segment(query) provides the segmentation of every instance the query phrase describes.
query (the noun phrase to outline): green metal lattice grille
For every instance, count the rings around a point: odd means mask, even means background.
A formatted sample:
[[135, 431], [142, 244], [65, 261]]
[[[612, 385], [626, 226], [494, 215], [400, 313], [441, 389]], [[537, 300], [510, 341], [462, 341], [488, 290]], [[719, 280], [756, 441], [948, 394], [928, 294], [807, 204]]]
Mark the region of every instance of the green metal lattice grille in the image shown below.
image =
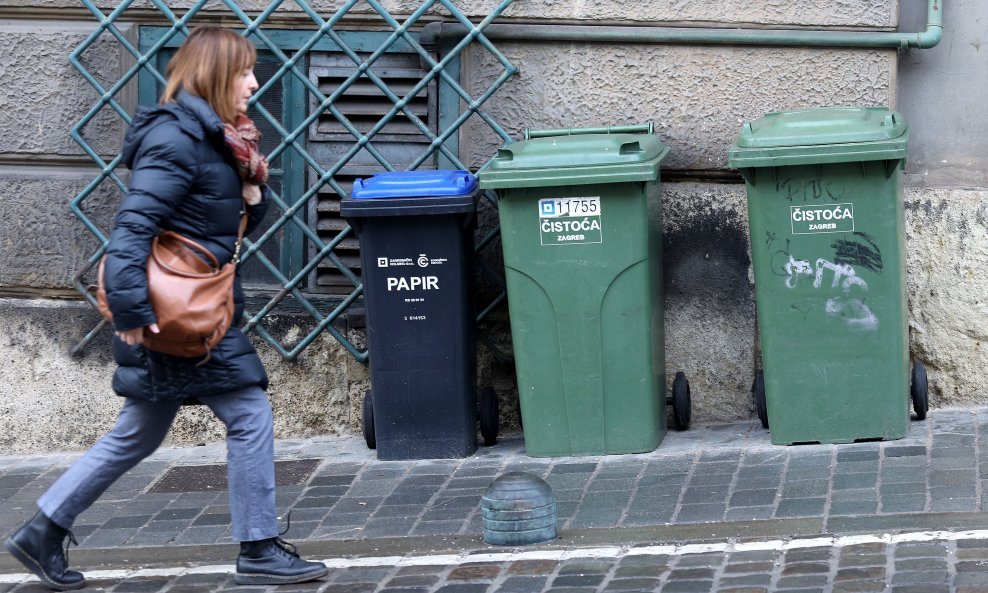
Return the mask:
[[[246, 242], [245, 263], [252, 260], [270, 275], [278, 289], [254, 300], [245, 315], [244, 331], [257, 333], [286, 359], [294, 359], [325, 330], [341, 343], [358, 361], [365, 362], [369, 352], [356, 345], [334, 324], [363, 294], [360, 278], [335, 251], [353, 235], [347, 226], [326, 241], [306, 219], [307, 210], [324, 186], [342, 198], [348, 193], [337, 177], [358, 155], [369, 156], [383, 171], [436, 166], [466, 169], [458, 153], [457, 132], [472, 118], [478, 118], [505, 142], [511, 141], [506, 131], [480, 108], [517, 70], [482, 32], [513, 2], [504, 0], [476, 25], [450, 0], [426, 0], [401, 23], [376, 0], [348, 0], [327, 19], [305, 0], [292, 2], [312, 23], [311, 28], [292, 30], [297, 42], [289, 51], [280, 40], [286, 31], [267, 25], [277, 10], [288, 8], [282, 0], [273, 1], [253, 19], [233, 0], [222, 0], [222, 5], [238, 23], [243, 35], [252, 40], [275, 70], [255, 94], [250, 108], [277, 137], [268, 159], [283, 166], [282, 192], [275, 192], [273, 208], [278, 215], [256, 240]], [[101, 96], [69, 133], [101, 170], [70, 203], [71, 210], [101, 244], [76, 278], [75, 287], [95, 306], [87, 281], [106, 249], [107, 235], [83, 208], [85, 201], [106, 183], [126, 193], [127, 185], [116, 170], [123, 158], [118, 154], [108, 161], [82, 136], [87, 125], [109, 108], [128, 125], [132, 118], [119, 97], [137, 76], [144, 90], [164, 84], [159, 54], [178, 45], [208, 3], [211, 20], [215, 20], [218, 3], [197, 0], [180, 17], [164, 1], [151, 0], [150, 4], [170, 26], [158, 27], [150, 42], [135, 45], [116, 23], [123, 21], [134, 0], [126, 0], [107, 13], [90, 0], [81, 1], [99, 22], [95, 31], [73, 51], [68, 60]], [[81, 60], [85, 51], [107, 35], [136, 61], [113, 83], [102, 83]], [[458, 70], [461, 53], [474, 43], [490, 53], [502, 69], [483, 93], [473, 97], [460, 83]], [[357, 84], [373, 84], [391, 106], [369, 129], [360, 130], [339, 106], [348, 91]], [[328, 44], [353, 64], [352, 72], [329, 94], [322, 92], [307, 70], [308, 54]], [[374, 69], [397, 46], [419, 57], [424, 75], [415, 83], [397, 94]], [[329, 163], [318, 161], [307, 146], [307, 133], [326, 113], [349, 134], [348, 146]], [[364, 15], [368, 6], [385, 31], [376, 47], [354, 47], [353, 40], [335, 28], [359, 5]], [[426, 15], [433, 19], [438, 15], [464, 25], [467, 34], [444, 45], [440, 54], [420, 44], [416, 31]], [[396, 117], [419, 133], [414, 154], [397, 162], [374, 143]], [[333, 299], [317, 298], [305, 289], [307, 279], [322, 262], [329, 262], [352, 286], [352, 290]], [[429, 85], [440, 86], [448, 96], [446, 103], [458, 106], [435, 126], [427, 125], [411, 106], [416, 97], [426, 92]], [[264, 245], [283, 240], [287, 234], [307, 242], [309, 256], [291, 267], [267, 257]], [[265, 320], [290, 301], [294, 314], [303, 313], [309, 321], [301, 335], [276, 336]], [[265, 106], [264, 95], [291, 88], [305, 96], [299, 103], [308, 106], [298, 118], [286, 118]], [[482, 320], [505, 296], [503, 288], [479, 315]], [[497, 235], [496, 229], [477, 241], [479, 251], [491, 245]], [[85, 336], [77, 349], [87, 345], [107, 323], [102, 322]], [[303, 172], [283, 164], [288, 160], [299, 164]]]

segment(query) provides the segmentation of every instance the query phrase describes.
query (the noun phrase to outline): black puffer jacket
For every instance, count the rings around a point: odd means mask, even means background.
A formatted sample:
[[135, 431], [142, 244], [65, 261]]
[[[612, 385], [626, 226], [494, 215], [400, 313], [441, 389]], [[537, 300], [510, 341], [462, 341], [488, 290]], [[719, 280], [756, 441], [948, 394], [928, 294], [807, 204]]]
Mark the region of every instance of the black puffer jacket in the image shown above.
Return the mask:
[[[120, 206], [111, 235], [105, 263], [105, 280], [107, 297], [117, 331], [147, 326], [157, 320], [147, 299], [146, 266], [152, 239], [163, 230], [174, 230], [206, 246], [223, 265], [233, 258], [242, 208], [242, 187], [232, 154], [225, 144], [223, 122], [202, 98], [180, 91], [177, 102], [162, 106], [139, 109], [124, 139], [123, 160], [132, 171], [130, 187]], [[117, 395], [155, 401], [222, 394], [254, 386], [267, 388], [268, 377], [249, 339], [237, 328], [245, 305], [239, 274], [234, 286], [236, 307], [234, 325], [211, 353], [211, 360], [200, 368], [194, 365], [199, 360], [175, 357], [145, 350], [142, 346], [131, 347], [115, 336], [113, 342], [114, 357], [119, 366], [113, 378], [113, 388]], [[249, 208], [247, 233], [258, 227], [270, 203], [268, 188], [264, 187], [262, 203]]]

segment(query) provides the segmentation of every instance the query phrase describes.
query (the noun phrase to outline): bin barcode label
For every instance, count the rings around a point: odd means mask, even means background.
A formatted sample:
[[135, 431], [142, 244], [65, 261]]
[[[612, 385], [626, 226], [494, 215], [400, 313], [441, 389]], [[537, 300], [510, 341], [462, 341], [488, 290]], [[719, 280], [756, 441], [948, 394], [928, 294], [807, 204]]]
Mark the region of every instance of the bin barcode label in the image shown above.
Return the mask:
[[853, 208], [853, 203], [790, 206], [792, 234], [806, 234], [848, 232], [855, 230]]
[[538, 203], [541, 242], [542, 246], [574, 244], [602, 243], [601, 222], [601, 205], [599, 196], [593, 197], [541, 198]]

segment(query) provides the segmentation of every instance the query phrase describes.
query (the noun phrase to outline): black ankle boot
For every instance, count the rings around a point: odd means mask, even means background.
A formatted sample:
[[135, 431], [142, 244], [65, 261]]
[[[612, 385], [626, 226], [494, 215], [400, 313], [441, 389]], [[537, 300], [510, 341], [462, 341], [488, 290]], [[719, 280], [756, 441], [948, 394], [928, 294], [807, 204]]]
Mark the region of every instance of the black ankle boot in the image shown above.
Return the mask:
[[23, 526], [6, 541], [6, 548], [13, 556], [32, 572], [49, 588], [56, 591], [74, 590], [85, 586], [86, 582], [82, 573], [68, 569], [67, 559], [63, 547], [66, 537], [75, 545], [75, 540], [70, 531], [59, 526], [39, 511], [28, 523]]
[[321, 578], [329, 572], [324, 563], [307, 561], [300, 558], [295, 547], [279, 538], [270, 539], [242, 542], [240, 554], [237, 560], [237, 571], [234, 578], [237, 584], [270, 585], [301, 583]]

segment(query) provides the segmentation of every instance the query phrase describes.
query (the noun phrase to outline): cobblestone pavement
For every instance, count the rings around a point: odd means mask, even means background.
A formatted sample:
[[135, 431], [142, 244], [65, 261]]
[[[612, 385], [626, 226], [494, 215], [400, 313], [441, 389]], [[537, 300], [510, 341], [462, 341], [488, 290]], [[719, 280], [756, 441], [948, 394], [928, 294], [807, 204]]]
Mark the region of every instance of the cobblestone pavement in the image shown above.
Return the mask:
[[[212, 566], [177, 574], [149, 571], [126, 575], [103, 571], [91, 575], [89, 588], [111, 592], [271, 591], [306, 591], [326, 593], [593, 593], [651, 591], [666, 593], [766, 593], [801, 592], [982, 593], [988, 590], [988, 532], [979, 532], [978, 539], [926, 537], [932, 534], [909, 534], [900, 541], [859, 541], [877, 538], [857, 537], [820, 546], [819, 539], [790, 541], [766, 550], [761, 544], [718, 546], [656, 546], [614, 550], [572, 550], [553, 558], [536, 553], [490, 554], [472, 561], [468, 555], [456, 564], [445, 564], [443, 556], [405, 558], [372, 558], [373, 564], [354, 561], [348, 566], [335, 568], [326, 580], [294, 586], [266, 587], [241, 587], [233, 584], [229, 566]], [[30, 592], [44, 590], [37, 582], [0, 584], [0, 591]]]
[[[324, 583], [277, 589], [281, 591], [479, 592], [484, 591], [923, 591], [988, 591], [988, 545], [978, 532], [965, 539], [958, 530], [988, 529], [986, 506], [988, 462], [980, 453], [988, 444], [988, 408], [934, 410], [926, 421], [913, 423], [906, 439], [837, 445], [773, 446], [757, 422], [695, 427], [685, 432], [670, 432], [656, 451], [647, 454], [564, 458], [529, 458], [517, 434], [462, 460], [377, 461], [360, 438], [327, 438], [277, 442], [279, 511], [292, 519], [287, 538], [298, 543], [307, 556], [329, 558], [340, 565]], [[73, 565], [110, 576], [93, 584], [111, 591], [211, 591], [233, 586], [227, 571], [236, 551], [230, 541], [222, 444], [186, 449], [163, 449], [125, 475], [73, 528], [81, 547], [71, 551]], [[561, 539], [483, 563], [426, 563], [450, 558], [449, 554], [503, 552], [481, 542], [480, 497], [494, 478], [509, 471], [526, 471], [546, 479], [556, 496]], [[0, 533], [7, 534], [34, 513], [34, 501], [76, 455], [0, 457]], [[918, 533], [928, 530], [945, 532], [922, 541], [880, 541], [849, 545], [819, 543], [820, 536]], [[39, 588], [17, 576], [23, 570], [8, 555], [0, 558], [0, 590]], [[687, 553], [680, 547], [653, 554], [654, 547], [686, 542], [716, 546], [708, 553]], [[609, 555], [593, 559], [562, 556], [602, 545]], [[363, 566], [360, 559], [390, 557], [383, 566]], [[761, 542], [781, 542], [774, 549], [743, 549]], [[156, 576], [133, 572], [142, 566], [165, 570]], [[809, 537], [818, 547], [785, 547]], [[548, 560], [523, 556], [543, 552]], [[216, 573], [194, 565], [218, 566]]]

